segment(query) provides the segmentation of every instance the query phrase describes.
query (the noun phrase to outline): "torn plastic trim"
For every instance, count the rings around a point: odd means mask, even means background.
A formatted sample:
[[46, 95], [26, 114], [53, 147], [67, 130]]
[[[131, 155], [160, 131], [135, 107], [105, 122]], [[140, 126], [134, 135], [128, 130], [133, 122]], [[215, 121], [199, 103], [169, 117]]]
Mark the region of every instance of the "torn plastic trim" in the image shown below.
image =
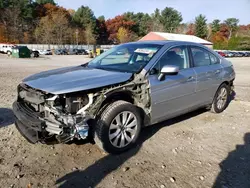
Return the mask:
[[127, 92], [131, 93], [131, 97], [133, 98], [134, 102], [135, 105], [143, 109], [148, 118], [149, 117], [151, 116], [151, 105], [150, 88], [148, 79], [145, 78], [141, 75], [135, 75], [134, 79], [124, 84], [120, 84], [115, 86], [105, 87], [101, 90], [100, 91], [95, 93], [94, 96], [94, 101], [93, 103], [86, 111], [90, 114], [95, 118], [97, 116], [102, 105], [108, 97], [115, 93], [120, 92]]

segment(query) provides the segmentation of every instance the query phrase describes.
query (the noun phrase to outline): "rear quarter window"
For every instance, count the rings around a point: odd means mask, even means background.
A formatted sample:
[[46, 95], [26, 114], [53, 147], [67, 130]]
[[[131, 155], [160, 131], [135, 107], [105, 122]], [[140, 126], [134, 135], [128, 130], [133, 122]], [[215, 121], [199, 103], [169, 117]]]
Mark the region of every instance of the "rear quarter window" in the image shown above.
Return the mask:
[[220, 63], [220, 59], [214, 55], [215, 54], [210, 53], [210, 58], [212, 66], [214, 64], [219, 64]]

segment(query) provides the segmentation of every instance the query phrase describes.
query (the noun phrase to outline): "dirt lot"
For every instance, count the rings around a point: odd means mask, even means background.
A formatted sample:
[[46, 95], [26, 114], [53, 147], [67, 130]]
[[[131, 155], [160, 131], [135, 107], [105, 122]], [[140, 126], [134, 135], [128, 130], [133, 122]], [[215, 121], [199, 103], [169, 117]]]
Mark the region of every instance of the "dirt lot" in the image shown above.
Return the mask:
[[66, 187], [97, 187], [138, 188], [143, 187], [176, 188], [203, 187], [250, 188], [250, 79], [250, 58], [232, 59], [236, 70], [237, 76], [235, 83], [236, 96], [224, 113], [218, 115], [202, 110], [197, 111], [144, 129], [138, 147], [120, 156], [113, 156], [105, 154], [94, 145], [87, 143], [78, 143], [53, 145], [30, 144], [18, 133], [13, 124], [13, 115], [11, 106], [16, 97], [16, 87], [24, 77], [41, 71], [69, 65], [84, 63], [88, 60], [80, 56], [54, 56], [30, 60], [9, 59], [4, 56], [0, 56], [0, 155], [0, 187]]

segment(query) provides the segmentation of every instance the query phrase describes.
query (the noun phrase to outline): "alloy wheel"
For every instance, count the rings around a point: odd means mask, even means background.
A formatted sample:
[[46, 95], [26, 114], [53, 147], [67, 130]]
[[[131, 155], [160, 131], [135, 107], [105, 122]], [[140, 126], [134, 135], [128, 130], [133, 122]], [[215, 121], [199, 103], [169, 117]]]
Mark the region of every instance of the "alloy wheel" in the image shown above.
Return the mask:
[[224, 108], [227, 102], [227, 97], [228, 99], [227, 94], [228, 96], [226, 88], [222, 87], [220, 90], [219, 94], [218, 92], [217, 101], [217, 108], [220, 109]]
[[109, 140], [113, 146], [117, 147], [118, 148], [122, 148], [126, 146], [131, 143], [136, 134], [138, 126], [138, 122], [136, 117], [133, 113], [128, 111], [124, 111], [124, 112], [119, 113], [112, 121], [109, 128]]

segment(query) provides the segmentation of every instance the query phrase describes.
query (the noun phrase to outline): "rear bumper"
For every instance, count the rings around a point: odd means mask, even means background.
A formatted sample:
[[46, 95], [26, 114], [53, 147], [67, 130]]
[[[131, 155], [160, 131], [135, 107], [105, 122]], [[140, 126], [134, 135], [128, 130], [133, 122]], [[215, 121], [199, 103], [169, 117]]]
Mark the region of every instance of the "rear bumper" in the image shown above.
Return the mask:
[[42, 132], [43, 128], [44, 128], [45, 122], [40, 119], [40, 117], [29, 109], [24, 106], [26, 105], [18, 102], [14, 102], [13, 105], [13, 111], [15, 115], [16, 119], [15, 123], [16, 127], [22, 136], [26, 138], [30, 143], [36, 143], [41, 140], [39, 136], [39, 132]]

